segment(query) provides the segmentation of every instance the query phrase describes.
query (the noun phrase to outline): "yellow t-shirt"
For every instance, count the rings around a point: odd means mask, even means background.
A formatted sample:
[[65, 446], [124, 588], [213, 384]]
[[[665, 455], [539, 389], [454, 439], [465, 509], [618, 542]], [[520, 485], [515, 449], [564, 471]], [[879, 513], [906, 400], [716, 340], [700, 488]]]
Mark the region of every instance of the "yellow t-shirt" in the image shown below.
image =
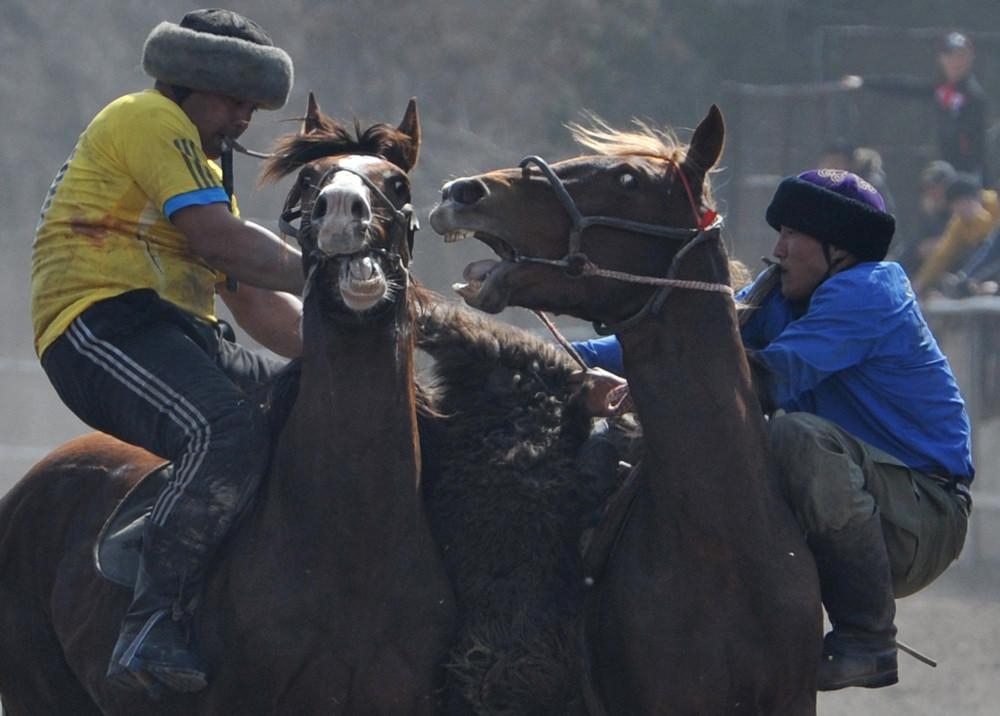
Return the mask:
[[218, 165], [205, 157], [196, 127], [178, 105], [154, 89], [120, 97], [105, 107], [82, 133], [70, 157], [56, 175], [43, 204], [33, 246], [31, 308], [36, 352], [39, 356], [89, 305], [134, 289], [149, 288], [182, 309], [212, 322], [215, 318], [215, 286], [223, 277], [191, 251], [186, 237], [167, 219], [173, 212], [186, 206], [228, 202]]

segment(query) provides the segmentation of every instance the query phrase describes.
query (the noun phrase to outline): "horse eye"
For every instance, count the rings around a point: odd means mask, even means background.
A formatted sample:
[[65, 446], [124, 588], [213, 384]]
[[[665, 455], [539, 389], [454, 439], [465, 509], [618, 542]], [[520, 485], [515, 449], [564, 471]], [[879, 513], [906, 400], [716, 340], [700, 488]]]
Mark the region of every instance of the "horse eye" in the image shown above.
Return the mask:
[[627, 189], [632, 189], [636, 187], [638, 182], [634, 175], [629, 173], [625, 173], [620, 176], [619, 180], [622, 186]]
[[393, 183], [393, 191], [398, 195], [404, 195], [408, 193], [408, 184], [406, 180], [402, 178], [396, 178]]

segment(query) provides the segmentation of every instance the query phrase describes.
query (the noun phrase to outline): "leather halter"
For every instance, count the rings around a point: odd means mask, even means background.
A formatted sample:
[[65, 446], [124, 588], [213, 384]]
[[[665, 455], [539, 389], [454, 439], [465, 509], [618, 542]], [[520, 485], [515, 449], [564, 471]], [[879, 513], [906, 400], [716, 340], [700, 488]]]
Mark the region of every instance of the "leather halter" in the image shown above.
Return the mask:
[[[404, 253], [399, 253], [385, 249], [369, 249], [370, 252], [386, 257], [393, 261], [396, 270], [408, 275], [408, 267], [412, 254], [415, 233], [420, 227], [412, 205], [408, 203], [398, 209], [379, 187], [365, 174], [339, 164], [334, 164], [323, 173], [316, 184], [318, 188], [324, 187], [337, 172], [347, 172], [355, 175], [370, 189], [377, 198], [391, 213], [389, 230], [391, 243], [395, 244], [394, 235], [398, 231], [404, 231], [406, 241]], [[291, 204], [290, 194], [279, 217], [279, 227], [282, 233], [294, 237], [302, 247], [302, 239], [312, 231], [312, 225], [310, 217], [311, 205], [307, 207], [300, 202], [298, 205]], [[315, 249], [311, 253], [309, 257], [314, 265], [339, 256]], [[293, 223], [296, 219], [300, 222], [297, 228]]]
[[[688, 250], [721, 232], [722, 217], [710, 210], [700, 212], [689, 184], [681, 168], [671, 161], [685, 189], [697, 226], [692, 228], [672, 227], [607, 216], [584, 216], [576, 205], [562, 181], [548, 163], [536, 154], [524, 158], [519, 164], [523, 176], [528, 177], [531, 165], [535, 165], [547, 180], [569, 216], [572, 224], [568, 238], [568, 253], [561, 259], [553, 260], [536, 257], [519, 255], [513, 260], [517, 263], [538, 263], [561, 267], [569, 277], [595, 276], [662, 287], [638, 313], [612, 327], [594, 321], [594, 330], [603, 335], [629, 327], [650, 312], [659, 310], [670, 288], [678, 288], [721, 293], [731, 296], [735, 293], [729, 284], [678, 279], [670, 277], [675, 272], [678, 261]], [[666, 278], [632, 274], [604, 269], [593, 263], [581, 249], [583, 230], [596, 225], [607, 226], [650, 236], [656, 236], [684, 242], [684, 246], [673, 258]]]
[[[323, 187], [331, 177], [339, 171], [346, 171], [355, 175], [392, 211], [392, 227], [400, 226], [405, 227], [407, 246], [407, 266], [412, 255], [415, 233], [419, 228], [419, 223], [412, 205], [408, 203], [398, 209], [377, 185], [367, 176], [353, 169], [334, 164], [321, 176], [317, 186]], [[301, 244], [301, 236], [311, 230], [311, 221], [305, 217], [301, 203], [297, 206], [290, 204], [290, 194], [284, 205], [278, 221], [280, 231], [284, 234], [293, 237]], [[235, 151], [251, 157], [267, 159], [274, 155], [248, 149], [235, 139], [229, 137], [224, 148], [228, 152], [231, 162], [231, 152]], [[399, 255], [385, 250], [379, 250], [375, 252], [395, 258], [402, 270], [406, 270]], [[295, 227], [292, 222], [299, 219], [300, 227]], [[326, 254], [316, 251], [324, 256]]]
[[575, 276], [583, 275], [583, 267], [591, 262], [581, 249], [583, 231], [592, 226], [601, 225], [653, 236], [660, 236], [675, 240], [688, 241], [694, 238], [701, 229], [695, 228], [678, 228], [640, 222], [622, 218], [601, 216], [584, 216], [576, 205], [562, 181], [547, 162], [538, 155], [524, 157], [519, 164], [523, 175], [526, 179], [533, 163], [547, 180], [570, 217], [572, 224], [568, 239], [568, 252], [563, 258], [555, 261], [535, 257], [519, 256], [518, 261], [543, 263], [563, 267], [568, 275]]
[[[407, 203], [398, 209], [378, 186], [366, 175], [356, 170], [335, 163], [323, 173], [316, 185], [321, 190], [337, 172], [348, 172], [358, 177], [392, 213], [392, 224], [405, 227], [408, 249], [412, 253], [414, 233], [419, 229], [419, 222], [415, 214], [412, 204]], [[291, 205], [287, 199], [279, 218], [279, 227], [282, 232], [301, 242], [301, 238], [311, 230], [311, 221], [300, 200], [299, 206]], [[295, 227], [292, 221], [299, 220], [299, 227]]]
[[[387, 233], [390, 247], [398, 247], [398, 251], [387, 248], [368, 248], [358, 252], [381, 256], [389, 262], [392, 272], [400, 276], [405, 287], [410, 283], [409, 265], [412, 258], [414, 235], [419, 226], [412, 205], [408, 203], [399, 208], [394, 205], [380, 188], [367, 176], [351, 168], [334, 164], [321, 175], [315, 186], [321, 190], [336, 173], [343, 171], [353, 174], [359, 178], [391, 213], [391, 218]], [[310, 218], [312, 205], [302, 205], [301, 198], [298, 205], [293, 204], [290, 192], [279, 218], [279, 226], [282, 233], [294, 237], [304, 250], [302, 240], [314, 230]], [[344, 259], [356, 254], [332, 254], [317, 248], [312, 249], [307, 256], [309, 264], [304, 295], [308, 293], [318, 271], [329, 262]], [[391, 304], [386, 304], [380, 309], [369, 310], [365, 314], [367, 321], [374, 316], [383, 314], [390, 309]], [[360, 318], [352, 315], [348, 322], [355, 323]], [[343, 318], [339, 316], [331, 316], [334, 321], [342, 322]], [[405, 244], [399, 241], [400, 232], [405, 236]], [[296, 220], [300, 221], [298, 228], [292, 223]]]

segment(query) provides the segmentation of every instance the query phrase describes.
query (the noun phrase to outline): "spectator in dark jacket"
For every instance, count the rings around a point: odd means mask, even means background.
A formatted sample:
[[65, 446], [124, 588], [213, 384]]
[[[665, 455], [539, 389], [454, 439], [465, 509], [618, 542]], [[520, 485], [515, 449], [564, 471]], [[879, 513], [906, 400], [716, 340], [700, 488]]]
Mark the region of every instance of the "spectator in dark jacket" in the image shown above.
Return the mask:
[[825, 168], [849, 171], [863, 178], [876, 188], [885, 201], [886, 211], [890, 213], [895, 213], [895, 203], [890, 192], [881, 154], [873, 148], [865, 146], [859, 146], [846, 139], [840, 138], [828, 144], [820, 158], [818, 168]]
[[977, 174], [985, 183], [989, 178], [985, 176], [987, 113], [987, 99], [983, 89], [973, 73], [974, 53], [971, 41], [962, 33], [952, 32], [945, 37], [939, 47], [938, 60], [945, 79], [937, 85], [934, 93], [940, 154], [943, 159], [950, 161], [957, 170]]
[[913, 228], [909, 230], [907, 239], [900, 243], [896, 251], [890, 251], [890, 257], [900, 263], [911, 278], [916, 275], [924, 261], [943, 235], [951, 217], [951, 211], [947, 196], [947, 188], [957, 176], [957, 172], [951, 164], [942, 160], [933, 160], [927, 164], [921, 172], [919, 183], [919, 201], [917, 217], [912, 221]]
[[861, 78], [853, 77], [850, 86], [865, 87], [872, 90], [893, 93], [925, 96], [932, 100], [936, 123], [937, 158], [949, 162], [956, 170], [974, 174], [987, 186], [992, 181], [987, 168], [987, 151], [986, 142], [988, 111], [987, 97], [974, 72], [974, 51], [971, 39], [959, 32], [950, 32], [942, 38], [938, 45], [937, 58], [941, 77], [936, 81], [894, 76], [872, 76]]

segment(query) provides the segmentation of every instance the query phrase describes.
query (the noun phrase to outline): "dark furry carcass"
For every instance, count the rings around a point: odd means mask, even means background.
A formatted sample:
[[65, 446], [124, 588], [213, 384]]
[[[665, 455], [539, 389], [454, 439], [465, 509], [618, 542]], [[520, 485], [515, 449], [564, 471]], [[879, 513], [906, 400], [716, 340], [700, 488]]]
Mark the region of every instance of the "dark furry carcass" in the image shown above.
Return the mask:
[[446, 665], [445, 713], [499, 716], [553, 716], [583, 713], [580, 692], [579, 616], [585, 590], [579, 546], [582, 532], [592, 525], [616, 483], [621, 439], [629, 435], [623, 424], [615, 424], [607, 434], [595, 433], [595, 422], [584, 410], [578, 385], [568, 379], [578, 367], [557, 345], [452, 303], [434, 301], [419, 319], [418, 348], [433, 358], [429, 381], [423, 382], [431, 410], [420, 419], [424, 493], [434, 536], [443, 554], [459, 610], [458, 633]]

